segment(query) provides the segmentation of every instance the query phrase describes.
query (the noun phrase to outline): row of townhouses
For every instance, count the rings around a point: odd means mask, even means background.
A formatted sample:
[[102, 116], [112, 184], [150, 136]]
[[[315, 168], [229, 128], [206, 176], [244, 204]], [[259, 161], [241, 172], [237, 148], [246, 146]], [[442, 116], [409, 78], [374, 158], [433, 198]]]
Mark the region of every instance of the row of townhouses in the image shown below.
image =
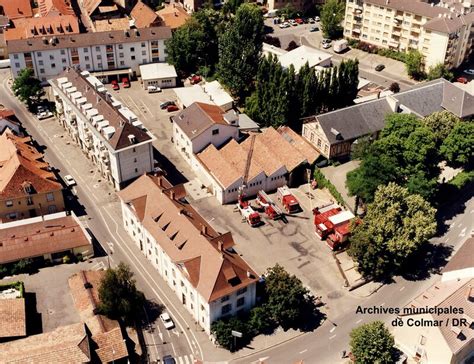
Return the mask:
[[472, 12], [473, 4], [471, 0], [444, 0], [438, 3], [412, 0], [347, 0], [344, 24], [344, 37], [359, 40], [380, 47], [405, 52], [412, 49], [420, 51], [425, 58], [426, 69], [441, 63], [451, 68], [460, 66], [472, 52], [474, 35], [474, 12]]
[[185, 308], [206, 332], [210, 334], [210, 325], [215, 321], [250, 309], [255, 305], [258, 276], [233, 248], [235, 244], [230, 232], [222, 234], [215, 231], [203, 217], [185, 200], [186, 192], [182, 185], [173, 186], [162, 176], [144, 175], [118, 193], [121, 202], [124, 226], [139, 248], [175, 293]]
[[131, 77], [139, 74], [139, 65], [156, 62], [164, 62], [166, 58], [165, 40], [171, 37], [171, 30], [167, 27], [153, 27], [149, 28], [99, 32], [68, 35], [58, 35], [8, 41], [7, 44], [12, 74], [15, 78], [23, 68], [32, 68], [36, 77], [45, 82], [50, 78], [56, 76], [69, 67], [74, 66], [92, 72], [96, 72], [97, 76], [106, 79], [111, 76], [124, 75]]
[[83, 151], [99, 169], [103, 177], [113, 184], [116, 189], [120, 189], [125, 183], [153, 170], [154, 165], [152, 142], [156, 139], [143, 125], [134, 113], [111, 96], [101, 82], [87, 71], [79, 71], [73, 68], [67, 68], [62, 74], [48, 81], [52, 87], [60, 122]]

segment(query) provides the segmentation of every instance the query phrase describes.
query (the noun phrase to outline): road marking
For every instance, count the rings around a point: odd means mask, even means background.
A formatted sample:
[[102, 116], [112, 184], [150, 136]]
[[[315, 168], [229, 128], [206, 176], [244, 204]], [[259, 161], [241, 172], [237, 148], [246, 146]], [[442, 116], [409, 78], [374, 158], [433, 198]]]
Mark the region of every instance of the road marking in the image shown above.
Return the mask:
[[178, 357], [177, 360], [178, 358], [178, 363], [180, 364], [184, 364], [184, 359], [183, 361], [182, 357]]
[[329, 341], [330, 340], [334, 339], [337, 335], [335, 333], [333, 336], [329, 337]]
[[171, 341], [170, 343], [173, 350], [174, 355], [176, 356], [177, 354], [173, 343]]
[[307, 349], [305, 349], [301, 351], [300, 350], [299, 354], [303, 354], [303, 353], [307, 352]]
[[336, 328], [337, 327], [333, 327], [330, 331], [330, 333], [334, 332], [334, 331]]
[[192, 358], [188, 358], [188, 355], [184, 356], [185, 363], [188, 364], [192, 364]]
[[361, 319], [360, 319], [356, 321], [356, 324], [358, 324], [363, 320]]
[[467, 229], [465, 226], [461, 231], [458, 236], [460, 237], [464, 237], [466, 235], [466, 231]]
[[163, 342], [163, 335], [160, 331], [158, 334], [161, 342]]
[[406, 288], [405, 287], [404, 285], [403, 287], [401, 287], [399, 291], [401, 292], [402, 291]]

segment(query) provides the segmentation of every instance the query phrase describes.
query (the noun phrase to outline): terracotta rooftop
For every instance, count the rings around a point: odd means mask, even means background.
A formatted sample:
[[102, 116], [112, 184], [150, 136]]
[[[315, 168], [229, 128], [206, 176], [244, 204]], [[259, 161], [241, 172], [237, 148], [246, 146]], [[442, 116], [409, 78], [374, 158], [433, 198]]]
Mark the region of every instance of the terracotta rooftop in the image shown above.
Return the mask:
[[157, 12], [160, 18], [163, 20], [164, 24], [172, 29], [175, 29], [183, 25], [191, 16], [180, 6], [175, 3], [171, 4], [165, 4], [165, 7]]
[[95, 11], [100, 4], [101, 4], [102, 0], [80, 0], [79, 3], [81, 6], [82, 4], [81, 9], [89, 16]]
[[61, 185], [57, 180], [53, 173], [48, 170], [49, 165], [42, 160], [43, 154], [37, 151], [34, 147], [29, 144], [30, 139], [18, 137], [13, 134], [11, 130], [7, 129], [0, 137], [0, 199], [2, 200], [24, 196], [29, 194], [25, 188], [25, 182], [37, 193], [43, 193], [57, 191], [62, 189]]
[[466, 26], [470, 27], [474, 20], [474, 13], [470, 13], [466, 15], [456, 14], [454, 13], [444, 17], [437, 17], [432, 19], [423, 25], [424, 28], [433, 31], [444, 33], [453, 33], [459, 30], [461, 27]]
[[437, 17], [439, 13], [440, 14], [449, 13], [451, 10], [438, 6], [433, 6], [427, 2], [422, 1], [418, 0], [365, 0], [365, 2], [397, 10], [408, 12], [419, 15], [431, 18]]
[[8, 41], [35, 38], [53, 35], [79, 34], [79, 23], [77, 18], [73, 15], [58, 15], [56, 16], [25, 18], [17, 19], [13, 21], [13, 27], [8, 28], [5, 32], [5, 39]]
[[130, 15], [135, 22], [135, 26], [138, 28], [146, 28], [155, 25], [159, 22], [159, 18], [157, 14], [146, 4], [139, 0], [133, 8]]
[[10, 223], [0, 224], [0, 264], [17, 261], [21, 259], [39, 256], [46, 254], [60, 252], [78, 247], [89, 246], [91, 251], [93, 250], [90, 239], [82, 228], [77, 219], [72, 215], [57, 217], [64, 214], [59, 213], [54, 215], [45, 216], [43, 221], [41, 217], [26, 219]]
[[[211, 302], [257, 281], [258, 276], [234, 250], [229, 249], [235, 244], [230, 233], [221, 234], [214, 230], [205, 219], [184, 200], [185, 192], [182, 185], [171, 187], [164, 177], [159, 177], [148, 175], [144, 175], [129, 186], [118, 193], [121, 200], [128, 204], [138, 217], [142, 216], [141, 221], [144, 227], [156, 240], [170, 258], [183, 273], [206, 301]], [[136, 204], [136, 200], [146, 195], [146, 203]]]
[[130, 20], [127, 18], [108, 18], [110, 19], [98, 20], [94, 21], [95, 31], [98, 32], [104, 32], [109, 31], [122, 30], [121, 31], [130, 29]]
[[[95, 86], [92, 82], [97, 81], [95, 78], [81, 75], [81, 73], [73, 68], [69, 68], [61, 74], [55, 78], [48, 81], [59, 89], [65, 95], [60, 86], [58, 81], [66, 79], [79, 92], [87, 99], [87, 103], [90, 103], [94, 109], [98, 110], [98, 115], [102, 115], [104, 119], [109, 122], [109, 126], [113, 127], [115, 130], [109, 140], [104, 135], [104, 142], [108, 143], [113, 150], [119, 150], [133, 145], [152, 140], [152, 137], [145, 131], [135, 126], [113, 106], [108, 97], [110, 94], [98, 92]], [[132, 143], [128, 136], [134, 136], [135, 141]]]
[[39, 10], [41, 17], [51, 16], [70, 15], [75, 15], [75, 14], [70, 1], [68, 0], [38, 0], [38, 4]]
[[25, 302], [24, 298], [16, 298], [4, 299], [0, 298], [0, 338], [14, 337], [25, 336], [26, 334]]
[[35, 335], [22, 339], [16, 340], [6, 343], [0, 344], [0, 363], [4, 364], [33, 363], [89, 363], [91, 359], [89, 343], [88, 337], [83, 322], [65, 326], [61, 326], [51, 332]]
[[[128, 353], [125, 341], [119, 323], [104, 316], [96, 314], [95, 310], [100, 302], [98, 290], [101, 281], [105, 274], [105, 271], [82, 271], [70, 277], [68, 282], [74, 302], [75, 308], [79, 312], [81, 319], [87, 326], [97, 347], [95, 351], [103, 363], [111, 362], [117, 360], [128, 357]], [[90, 284], [92, 288], [86, 288], [85, 284]]]
[[443, 273], [459, 270], [467, 268], [474, 268], [474, 237], [470, 237], [470, 238], [466, 240], [456, 253], [452, 256], [447, 265], [443, 268]]
[[45, 36], [48, 42], [44, 42], [42, 38], [37, 38], [26, 40], [13, 40], [7, 42], [9, 53], [17, 53], [35, 51], [44, 51], [54, 49], [74, 48], [108, 44], [116, 44], [145, 41], [150, 40], [167, 39], [171, 37], [171, 31], [169, 27], [153, 27], [131, 30], [125, 34], [125, 32], [119, 30], [115, 31], [97, 32], [84, 33], [72, 35], [61, 35], [55, 36], [56, 43], [50, 43], [51, 36]]
[[32, 17], [33, 13], [30, 2], [29, 0], [0, 0], [0, 6], [3, 10], [3, 14], [0, 15], [6, 15], [10, 20], [20, 18], [28, 17]]
[[[267, 128], [260, 134], [255, 134], [255, 140], [249, 172], [248, 182], [261, 173], [265, 173], [268, 177], [283, 167], [290, 172], [295, 168], [303, 163], [307, 162], [311, 164], [316, 160], [319, 154], [312, 146], [301, 141], [302, 137], [292, 131], [285, 129], [278, 131], [273, 128]], [[214, 176], [224, 189], [238, 180], [244, 173], [251, 143], [251, 136], [244, 141], [241, 145], [232, 139], [218, 151], [213, 145], [209, 145], [206, 149], [197, 155], [199, 159], [203, 164]]]
[[[3, 119], [5, 119], [15, 124], [20, 126], [21, 124], [19, 120], [17, 118], [15, 114], [12, 110], [6, 109], [0, 109], [0, 120]], [[0, 130], [0, 133], [3, 133], [3, 130]]]

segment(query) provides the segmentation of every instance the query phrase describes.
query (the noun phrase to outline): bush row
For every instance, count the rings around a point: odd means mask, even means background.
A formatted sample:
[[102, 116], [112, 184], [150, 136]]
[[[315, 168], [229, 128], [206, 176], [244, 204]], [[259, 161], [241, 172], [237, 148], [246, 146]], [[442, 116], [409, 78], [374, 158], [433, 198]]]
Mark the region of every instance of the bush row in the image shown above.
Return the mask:
[[317, 182], [317, 186], [320, 188], [327, 188], [331, 194], [341, 206], [346, 206], [346, 204], [342, 196], [336, 188], [324, 175], [319, 169], [315, 169], [314, 176], [314, 177]]

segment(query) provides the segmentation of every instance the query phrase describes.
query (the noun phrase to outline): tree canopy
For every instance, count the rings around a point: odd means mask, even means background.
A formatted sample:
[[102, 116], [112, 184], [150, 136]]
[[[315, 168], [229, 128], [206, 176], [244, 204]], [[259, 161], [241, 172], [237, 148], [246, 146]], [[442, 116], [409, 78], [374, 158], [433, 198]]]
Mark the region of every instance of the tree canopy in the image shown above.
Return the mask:
[[355, 359], [355, 364], [391, 364], [395, 362], [395, 343], [393, 337], [382, 321], [375, 321], [360, 326], [352, 330], [350, 334], [350, 347]]
[[375, 194], [374, 201], [368, 205], [366, 216], [361, 224], [354, 226], [352, 235], [350, 239], [351, 243], [348, 253], [357, 261], [359, 271], [365, 276], [377, 278], [385, 278], [396, 273], [398, 268], [429, 239], [436, 233], [435, 209], [420, 195], [412, 194], [405, 188], [391, 182], [385, 186], [379, 186]]
[[134, 275], [129, 266], [122, 262], [116, 268], [107, 270], [101, 282], [99, 289], [99, 295], [100, 303], [98, 308], [101, 313], [112, 319], [121, 319], [128, 325], [132, 324], [134, 320], [140, 316], [145, 300], [144, 294], [136, 288], [135, 281], [133, 277]]
[[34, 77], [34, 73], [33, 69], [29, 68], [25, 68], [20, 71], [18, 75], [15, 79], [13, 83], [12, 88], [14, 95], [22, 102], [26, 103], [27, 107], [31, 110], [33, 106], [40, 101], [41, 97], [43, 97], [45, 93], [41, 85], [41, 81]]
[[342, 34], [342, 29], [341, 22], [343, 21], [345, 12], [345, 1], [341, 0], [327, 0], [323, 6], [321, 12], [321, 27], [325, 37], [332, 39], [338, 39]]
[[441, 153], [446, 159], [450, 163], [455, 166], [461, 166], [467, 169], [472, 169], [474, 162], [474, 122], [470, 121], [465, 121], [456, 123], [453, 129], [446, 138], [442, 144], [440, 149]]
[[436, 140], [437, 146], [440, 146], [442, 143], [448, 136], [456, 125], [462, 121], [456, 115], [446, 110], [444, 110], [439, 112], [435, 112], [430, 115], [425, 117], [421, 120], [423, 125], [427, 127], [434, 133]]
[[451, 81], [454, 77], [453, 73], [442, 63], [440, 63], [436, 65], [429, 68], [429, 70], [427, 74], [427, 78], [428, 80], [432, 80], [440, 78], [444, 78], [449, 81]]
[[410, 50], [405, 57], [405, 63], [407, 72], [409, 76], [417, 80], [424, 77], [423, 66], [424, 58], [422, 54], [417, 50]]
[[228, 25], [226, 29], [219, 38], [219, 62], [217, 67], [219, 80], [230, 90], [232, 94], [241, 98], [245, 97], [253, 88], [253, 82], [257, 73], [262, 46], [264, 30], [263, 17], [260, 8], [254, 4], [244, 3], [238, 9], [232, 23]]

